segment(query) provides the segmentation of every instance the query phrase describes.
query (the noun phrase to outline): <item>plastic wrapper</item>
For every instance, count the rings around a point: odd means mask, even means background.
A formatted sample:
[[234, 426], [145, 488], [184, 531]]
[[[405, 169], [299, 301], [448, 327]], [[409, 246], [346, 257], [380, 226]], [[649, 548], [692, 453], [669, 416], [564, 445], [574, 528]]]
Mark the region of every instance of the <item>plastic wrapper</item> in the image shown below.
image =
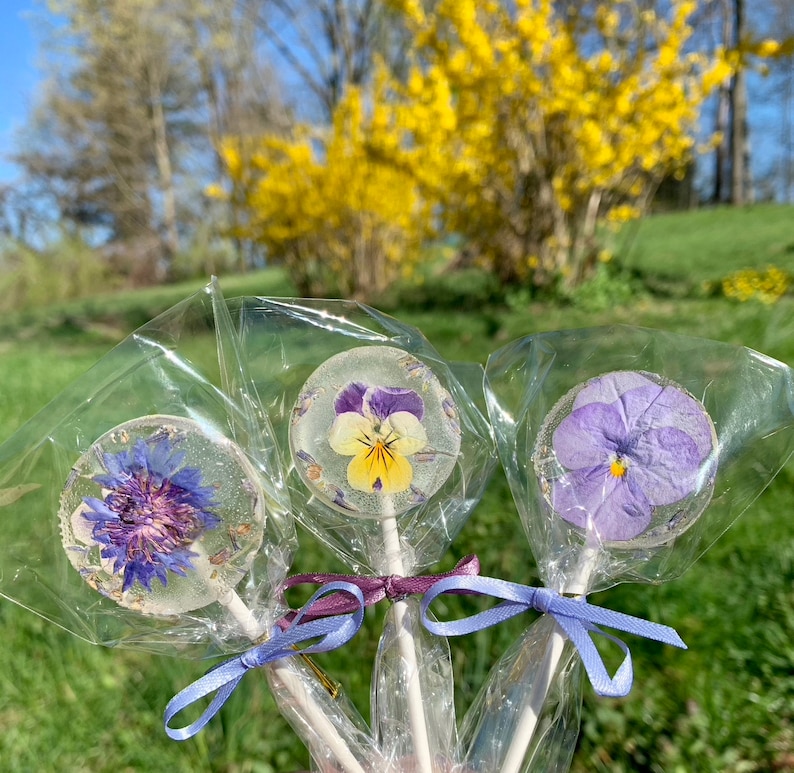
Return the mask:
[[[0, 549], [0, 594], [92, 643], [135, 648], [194, 657], [243, 652], [277, 637], [276, 623], [286, 611], [279, 593], [297, 545], [288, 494], [274, 435], [249, 376], [234, 327], [216, 282], [136, 331], [16, 433], [0, 450], [0, 502], [6, 525]], [[322, 757], [353, 773], [379, 767], [380, 755], [344, 713], [344, 701], [334, 697], [308, 660], [291, 657], [266, 662], [264, 667], [290, 720], [328, 751]], [[172, 738], [183, 739], [198, 731], [224, 701], [220, 695], [204, 716], [186, 728], [165, 727]]]
[[[233, 312], [245, 357], [278, 440], [296, 518], [354, 570], [367, 575], [414, 575], [440, 559], [479, 500], [495, 459], [490, 429], [471, 395], [480, 391], [481, 367], [454, 367], [443, 360], [418, 331], [363, 305], [340, 301], [296, 301], [245, 298], [234, 301]], [[372, 684], [372, 740], [394, 772], [416, 770], [424, 773], [451, 768], [457, 755], [452, 679], [446, 640], [429, 635], [419, 624], [417, 605], [410, 599], [394, 602], [379, 646]]]
[[[663, 582], [678, 576], [752, 504], [794, 452], [794, 384], [790, 368], [750, 349], [656, 331], [620, 326], [543, 334], [512, 343], [490, 356], [486, 369], [486, 396], [500, 455], [544, 585], [558, 592], [578, 596], [625, 581]], [[557, 623], [545, 615], [531, 626], [523, 641], [496, 664], [465, 721], [463, 735], [470, 767], [483, 771], [568, 770], [572, 751], [571, 737], [581, 699], [577, 669], [571, 667], [571, 645]]]
[[[275, 594], [289, 567], [295, 542], [287, 494], [271, 431], [246, 372], [223, 298], [214, 284], [136, 331], [25, 425], [0, 448], [0, 499], [6, 527], [0, 549], [0, 594], [90, 642], [180, 653], [193, 658], [241, 650], [268, 628], [281, 612]], [[148, 522], [140, 515], [148, 508]]]

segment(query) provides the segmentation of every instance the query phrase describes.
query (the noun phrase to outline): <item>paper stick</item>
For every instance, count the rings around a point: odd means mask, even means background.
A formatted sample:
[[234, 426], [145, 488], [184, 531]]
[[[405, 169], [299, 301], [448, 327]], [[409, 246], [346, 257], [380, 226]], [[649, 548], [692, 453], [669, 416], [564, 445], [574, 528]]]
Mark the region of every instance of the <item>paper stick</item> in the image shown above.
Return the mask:
[[[294, 700], [298, 711], [331, 752], [342, 767], [342, 773], [368, 773], [354, 755], [338, 730], [315, 701], [302, 683], [298, 675], [291, 670], [288, 660], [280, 660], [266, 666], [283, 685]], [[265, 633], [265, 629], [257, 620], [252, 611], [248, 608], [234, 589], [228, 588], [217, 596], [218, 602], [230, 613], [249, 639], [256, 641]]]
[[[396, 630], [398, 648], [407, 673], [409, 717], [418, 773], [433, 773], [433, 765], [421, 687], [415, 644], [410, 622], [406, 626], [406, 616], [410, 613], [406, 601], [394, 601], [391, 612]], [[405, 571], [396, 516], [388, 515], [381, 520], [388, 572], [404, 577]]]
[[[501, 768], [501, 773], [520, 773], [525, 756], [533, 740], [540, 717], [563, 654], [567, 636], [556, 622], [548, 641], [542, 662], [535, 678], [528, 702], [524, 704], [509, 747]], [[598, 548], [587, 547], [580, 558], [576, 575], [562, 592], [578, 595], [585, 594], [590, 577], [596, 567], [598, 559]]]

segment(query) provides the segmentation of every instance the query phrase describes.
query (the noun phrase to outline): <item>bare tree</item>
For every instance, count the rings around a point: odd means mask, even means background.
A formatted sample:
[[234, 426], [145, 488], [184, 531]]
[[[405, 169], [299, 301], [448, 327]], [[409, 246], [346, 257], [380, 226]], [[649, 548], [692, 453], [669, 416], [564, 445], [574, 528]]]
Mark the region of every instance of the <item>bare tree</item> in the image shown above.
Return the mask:
[[327, 122], [348, 85], [360, 85], [368, 79], [374, 54], [382, 56], [394, 71], [398, 71], [404, 59], [408, 38], [399, 15], [389, 9], [388, 4], [371, 0], [267, 0], [259, 5], [258, 26], [288, 84], [301, 91], [302, 105], [309, 118]]

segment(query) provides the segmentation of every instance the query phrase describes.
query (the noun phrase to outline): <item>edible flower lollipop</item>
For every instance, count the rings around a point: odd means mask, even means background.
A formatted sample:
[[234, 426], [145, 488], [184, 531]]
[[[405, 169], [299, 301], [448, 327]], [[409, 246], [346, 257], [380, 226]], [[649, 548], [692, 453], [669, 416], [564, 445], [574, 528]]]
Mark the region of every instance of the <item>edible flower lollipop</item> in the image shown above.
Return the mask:
[[[336, 302], [257, 300], [242, 307], [239, 328], [257, 386], [278, 435], [285, 436], [291, 453], [290, 491], [297, 518], [355, 570], [388, 577], [388, 585], [398, 587], [420, 570], [438, 561], [478, 500], [493, 462], [488, 426], [459, 380], [482, 375], [475, 366], [454, 372], [415, 330], [359, 304]], [[380, 644], [372, 685], [373, 742], [396, 771], [411, 769], [427, 773], [445, 768], [457, 755], [449, 649], [444, 638], [429, 636], [420, 625], [418, 602], [397, 592]]]
[[90, 587], [126, 608], [148, 614], [171, 615], [192, 611], [217, 601], [226, 607], [250, 640], [262, 635], [262, 627], [233, 590], [251, 566], [262, 541], [265, 521], [264, 498], [255, 469], [238, 446], [225, 438], [209, 436], [195, 421], [179, 417], [151, 415], [126, 422], [100, 437], [74, 465], [61, 496], [60, 516], [64, 548], [71, 563]]
[[[295, 541], [287, 494], [271, 431], [247, 375], [225, 303], [215, 283], [135, 332], [0, 447], [0, 496], [5, 526], [0, 548], [0, 594], [93, 643], [191, 655], [246, 652], [213, 674], [241, 671], [264, 663], [271, 678], [279, 678], [298, 715], [344, 757], [345, 745], [320, 703], [307, 693], [283, 658], [292, 653], [279, 643], [296, 641], [298, 625], [278, 639], [272, 625], [284, 613], [276, 593], [288, 569]], [[188, 728], [171, 732], [173, 738], [189, 737], [210, 715]], [[227, 686], [213, 703], [214, 711], [228, 695]]]
[[535, 589], [494, 580], [492, 593], [505, 601], [489, 613], [487, 625], [531, 608], [546, 612], [493, 668], [480, 695], [466, 715], [463, 732], [468, 764], [476, 770], [515, 773], [533, 766], [563, 770], [569, 767], [577, 733], [580, 699], [578, 669], [583, 664], [597, 693], [624, 696], [632, 686], [631, 666], [627, 646], [610, 635], [627, 656], [615, 675], [609, 676], [589, 636], [604, 625], [680, 646], [684, 645], [670, 629], [586, 604], [584, 595], [625, 580], [660, 582], [679, 575], [747, 508], [794, 452], [792, 373], [787, 366], [745, 348], [655, 331], [620, 326], [543, 334], [523, 339], [492, 354], [486, 368], [486, 393], [500, 455], [545, 588]]

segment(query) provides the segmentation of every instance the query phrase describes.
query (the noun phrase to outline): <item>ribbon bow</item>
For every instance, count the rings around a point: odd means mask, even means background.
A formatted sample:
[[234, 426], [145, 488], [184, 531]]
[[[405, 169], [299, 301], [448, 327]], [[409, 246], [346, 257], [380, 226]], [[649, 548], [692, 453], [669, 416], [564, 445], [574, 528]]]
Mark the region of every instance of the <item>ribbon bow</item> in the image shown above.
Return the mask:
[[[163, 714], [166, 734], [173, 740], [185, 740], [196, 734], [213, 718], [228, 699], [247, 671], [290, 656], [331, 651], [346, 644], [360, 630], [364, 613], [364, 598], [360, 589], [351, 583], [335, 582], [320, 588], [295, 616], [287, 628], [282, 630], [274, 626], [272, 638], [232, 659], [220, 664], [176, 695], [169, 702]], [[307, 613], [319, 599], [329, 593], [344, 594], [352, 597], [349, 607], [352, 613], [317, 619], [306, 620]], [[168, 725], [174, 716], [193, 703], [212, 693], [216, 693], [210, 704], [201, 716], [191, 724], [182, 728], [172, 728]], [[319, 642], [296, 650], [296, 645], [319, 638]]]
[[[469, 555], [460, 560], [452, 570], [444, 573], [407, 577], [396, 575], [374, 577], [340, 574], [309, 573], [291, 576], [281, 585], [285, 590], [304, 584], [320, 584], [327, 588], [327, 583], [340, 582], [347, 583], [357, 586], [363, 594], [364, 606], [374, 605], [385, 598], [393, 601], [409, 595], [424, 594], [437, 583], [443, 579], [479, 575], [480, 566], [477, 555]], [[348, 594], [336, 593], [316, 603], [304, 616], [306, 620], [349, 612], [356, 608], [356, 602]], [[276, 623], [281, 627], [286, 628], [296, 615], [294, 611], [288, 613]]]
[[[602, 625], [639, 636], [686, 649], [685, 644], [673, 628], [592, 605], [581, 599], [567, 598], [550, 589], [542, 587], [536, 588], [487, 577], [456, 577], [439, 581], [430, 589], [421, 601], [421, 617], [423, 625], [434, 634], [449, 636], [462, 635], [485, 629], [532, 609], [551, 615], [576, 647], [595, 692], [605, 697], [623, 697], [629, 693], [633, 679], [631, 656], [627, 645], [619, 639], [601, 630], [598, 626]], [[439, 622], [428, 617], [428, 608], [436, 597], [445, 593], [461, 593], [462, 591], [504, 600], [495, 607], [455, 621]], [[590, 634], [601, 635], [616, 643], [626, 656], [614, 675], [610, 677]]]

